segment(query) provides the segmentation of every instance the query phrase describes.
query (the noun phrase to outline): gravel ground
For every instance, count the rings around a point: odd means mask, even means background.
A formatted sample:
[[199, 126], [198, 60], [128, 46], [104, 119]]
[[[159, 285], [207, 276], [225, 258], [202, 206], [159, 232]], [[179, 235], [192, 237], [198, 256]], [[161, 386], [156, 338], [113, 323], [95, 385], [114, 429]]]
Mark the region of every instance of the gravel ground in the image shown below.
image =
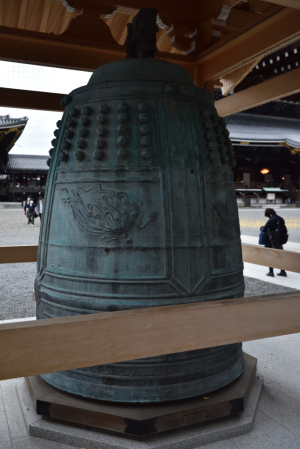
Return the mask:
[[35, 305], [33, 297], [33, 288], [36, 271], [36, 263], [23, 263], [21, 264], [4, 264], [0, 265], [0, 320], [29, 317], [35, 316]]
[[27, 224], [27, 218], [24, 213], [23, 209], [17, 210], [11, 210], [0, 210], [0, 246], [21, 245], [33, 245], [38, 243], [39, 234], [40, 226], [40, 218], [35, 219], [35, 223], [33, 227]]
[[[4, 264], [0, 265], [0, 320], [35, 316], [35, 307], [33, 297], [33, 288], [36, 271], [36, 263], [25, 263], [21, 264]], [[26, 218], [22, 210], [10, 210], [6, 211], [0, 210], [0, 246], [21, 245], [26, 245], [37, 244], [39, 235], [40, 223], [39, 219], [36, 220], [34, 227], [28, 226]], [[292, 289], [276, 285], [250, 278], [245, 278], [246, 285], [245, 296], [254, 296], [264, 294], [268, 294], [295, 291]], [[255, 229], [250, 227], [250, 218], [247, 224], [247, 232], [244, 232], [243, 225], [241, 226], [242, 232], [248, 235], [253, 235], [248, 230], [254, 232]], [[300, 210], [297, 216], [294, 212], [294, 218], [300, 221]], [[255, 218], [260, 219], [257, 212], [253, 212]], [[300, 236], [298, 240], [290, 238], [291, 241], [300, 241]]]
[[288, 292], [297, 291], [297, 290], [291, 288], [285, 287], [279, 285], [273, 284], [266, 282], [261, 281], [253, 278], [245, 277], [245, 292], [244, 296], [247, 297], [252, 296], [267, 295], [280, 293], [284, 293]]
[[[35, 316], [35, 306], [33, 296], [33, 288], [36, 271], [36, 263], [25, 263], [21, 264], [0, 264], [0, 320]], [[25, 245], [37, 244], [39, 236], [40, 224], [39, 218], [35, 219], [35, 223], [34, 227], [27, 225], [27, 219], [22, 209], [18, 210], [0, 210], [0, 246]]]

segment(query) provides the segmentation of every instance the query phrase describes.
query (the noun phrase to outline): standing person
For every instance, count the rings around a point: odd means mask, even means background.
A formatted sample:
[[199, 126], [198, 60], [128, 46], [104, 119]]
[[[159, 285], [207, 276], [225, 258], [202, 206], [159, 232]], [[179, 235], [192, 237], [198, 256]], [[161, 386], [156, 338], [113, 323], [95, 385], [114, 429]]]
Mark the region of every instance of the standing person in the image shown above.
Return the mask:
[[37, 210], [37, 214], [38, 214], [40, 218], [40, 222], [42, 220], [43, 206], [43, 198], [40, 196], [38, 200], [36, 210]]
[[[283, 244], [287, 242], [288, 237], [284, 219], [276, 214], [275, 210], [268, 207], [265, 211], [265, 216], [269, 218], [262, 231], [267, 235], [267, 239], [265, 247], [283, 250]], [[269, 272], [265, 275], [269, 276], [274, 277], [273, 267], [269, 267]], [[287, 275], [285, 270], [281, 270], [277, 275], [286, 277]]]
[[26, 212], [28, 219], [28, 224], [31, 224], [29, 225], [34, 226], [34, 218], [36, 211], [36, 205], [33, 200], [34, 199], [30, 198], [30, 202], [29, 203], [26, 207]]
[[[27, 215], [27, 207], [29, 204], [30, 200], [30, 196], [28, 195], [26, 202], [25, 200], [24, 209], [24, 214]], [[28, 223], [29, 225], [29, 222]]]

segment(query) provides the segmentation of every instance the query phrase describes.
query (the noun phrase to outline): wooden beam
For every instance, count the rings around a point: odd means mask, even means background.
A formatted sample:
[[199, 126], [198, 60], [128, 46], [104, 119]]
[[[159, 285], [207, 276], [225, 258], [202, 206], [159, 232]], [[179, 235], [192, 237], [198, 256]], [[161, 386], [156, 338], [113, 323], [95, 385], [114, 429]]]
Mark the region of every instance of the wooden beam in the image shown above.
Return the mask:
[[[275, 268], [283, 269], [294, 272], [300, 273], [300, 253], [291, 251], [285, 251], [246, 244], [242, 244], [243, 261], [264, 266], [271, 266]], [[15, 263], [36, 262], [37, 258], [38, 246], [34, 245], [29, 246], [25, 245], [21, 246], [5, 246], [0, 247], [0, 264]]]
[[274, 4], [282, 6], [289, 8], [300, 9], [300, 0], [261, 0], [263, 1]]
[[41, 320], [30, 322], [0, 325], [0, 380], [5, 379], [97, 365], [124, 361], [215, 346], [300, 332], [300, 295], [293, 292], [284, 294], [252, 297], [226, 300], [114, 312], [102, 313]]
[[198, 85], [221, 76], [223, 74], [235, 68], [242, 63], [252, 58], [256, 57], [282, 43], [299, 35], [300, 11], [291, 10], [287, 8], [272, 16], [226, 44], [221, 46], [212, 52], [202, 57], [199, 57], [196, 64], [197, 68], [197, 73]]
[[[24, 32], [16, 34], [6, 31], [8, 30], [0, 26], [0, 60], [63, 68], [88, 71], [93, 71], [103, 64], [126, 58], [126, 54], [125, 50], [120, 50], [118, 45], [114, 48], [95, 46], [91, 46], [70, 42], [64, 37], [44, 35], [42, 33]], [[158, 53], [156, 57], [173, 62], [183, 67], [191, 73], [194, 65], [193, 61], [185, 61], [183, 56], [180, 58], [176, 55], [162, 53]]]
[[[300, 88], [298, 80], [300, 72], [300, 67], [294, 70], [250, 88], [217, 101], [215, 105], [220, 116], [225, 117], [261, 104], [299, 92]], [[66, 94], [60, 94], [41, 92], [29, 91], [16, 89], [0, 88], [0, 107], [6, 107], [19, 108], [62, 112], [64, 109], [60, 104], [60, 100]], [[207, 86], [214, 86], [214, 83], [208, 83]]]
[[219, 115], [225, 117], [271, 101], [281, 98], [300, 92], [300, 68], [297, 68], [264, 82], [222, 99], [215, 102], [215, 106]]
[[0, 246], [0, 264], [14, 263], [37, 262], [37, 257], [38, 245], [24, 245], [20, 246]]
[[63, 68], [78, 70], [93, 71], [102, 64], [125, 58], [125, 52], [114, 48], [92, 47], [66, 42], [58, 37], [51, 36], [51, 40], [48, 35], [44, 35], [41, 33], [25, 32], [13, 34], [12, 31], [0, 26], [0, 60], [49, 66]]
[[43, 92], [33, 91], [29, 91], [17, 89], [4, 88], [0, 88], [0, 107], [6, 107], [28, 109], [51, 111], [63, 111], [65, 108], [60, 105], [60, 101], [64, 96], [64, 94], [59, 94]]
[[143, 5], [143, 7], [155, 8], [159, 11], [159, 15], [166, 17], [173, 22], [179, 21], [190, 22], [194, 23], [197, 18], [197, 3], [193, 0], [187, 0], [183, 6], [182, 2], [178, 1], [174, 1], [166, 0], [168, 1], [154, 0], [143, 0], [143, 3], [139, 0], [118, 0], [117, 2], [114, 0], [102, 0], [101, 3], [108, 5], [115, 6], [116, 4], [120, 7], [131, 8], [135, 9], [139, 11]]
[[268, 248], [266, 251], [266, 248], [247, 244], [243, 244], [242, 249], [243, 261], [264, 266], [276, 268], [294, 272], [300, 273], [300, 253], [291, 251], [283, 250], [285, 251]]
[[[125, 49], [121, 50], [116, 43], [116, 47], [92, 44], [89, 46], [86, 42], [82, 44], [69, 41], [64, 35], [59, 36], [23, 31], [0, 27], [0, 60], [4, 60], [80, 70], [93, 71], [102, 64], [121, 59], [125, 57]], [[194, 78], [196, 85], [203, 87], [206, 82], [231, 69], [240, 63], [261, 53], [286, 40], [299, 34], [299, 26], [300, 12], [286, 8], [253, 28], [215, 50], [202, 57], [198, 58]], [[171, 61], [183, 67], [191, 73], [195, 64], [187, 57], [163, 53], [158, 53], [158, 57]]]

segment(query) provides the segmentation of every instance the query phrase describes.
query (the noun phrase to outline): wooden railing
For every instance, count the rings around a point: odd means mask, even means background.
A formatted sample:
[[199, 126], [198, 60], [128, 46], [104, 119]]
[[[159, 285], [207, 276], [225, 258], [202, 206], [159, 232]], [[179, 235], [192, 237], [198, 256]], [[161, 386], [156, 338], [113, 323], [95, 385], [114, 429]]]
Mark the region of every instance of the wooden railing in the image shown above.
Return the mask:
[[[117, 362], [227, 344], [300, 332], [300, 294], [296, 292], [282, 294], [221, 300], [217, 301], [114, 312], [91, 314], [18, 323], [4, 324], [0, 325], [0, 379], [11, 378]], [[300, 273], [300, 253], [243, 245], [243, 261], [296, 272]], [[0, 263], [35, 262], [37, 253], [37, 246], [21, 246], [17, 247], [0, 247]]]
[[15, 263], [37, 262], [37, 257], [38, 245], [22, 245], [20, 246], [0, 246], [0, 264]]
[[[243, 260], [242, 261], [265, 266], [271, 266], [275, 268], [283, 269], [300, 273], [300, 253], [291, 251], [285, 251], [246, 244], [242, 244]], [[4, 246], [0, 247], [0, 264], [15, 263], [36, 262], [38, 246], [36, 245], [23, 245], [19, 246]]]
[[[243, 261], [259, 265], [281, 269], [289, 271], [294, 272], [300, 273], [300, 253], [286, 250], [283, 251], [278, 249], [266, 248], [262, 246], [257, 246], [246, 244], [242, 244], [242, 249]], [[299, 284], [299, 291], [300, 289], [300, 282]]]

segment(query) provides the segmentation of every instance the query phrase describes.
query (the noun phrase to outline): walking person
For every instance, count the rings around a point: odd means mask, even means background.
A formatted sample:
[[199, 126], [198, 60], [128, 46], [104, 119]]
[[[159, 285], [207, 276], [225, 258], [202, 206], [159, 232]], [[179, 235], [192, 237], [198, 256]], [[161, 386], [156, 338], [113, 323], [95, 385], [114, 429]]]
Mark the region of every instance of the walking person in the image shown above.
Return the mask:
[[42, 220], [43, 206], [43, 198], [40, 196], [38, 200], [36, 209], [37, 213], [39, 216], [40, 217], [40, 221]]
[[[276, 214], [275, 210], [268, 207], [265, 211], [265, 216], [269, 218], [263, 229], [264, 235], [265, 233], [267, 237], [265, 247], [283, 250], [283, 246], [282, 245], [286, 243], [288, 239], [287, 228], [286, 228], [284, 219]], [[269, 271], [266, 275], [274, 278], [274, 271], [272, 267], [269, 267]], [[285, 270], [282, 270], [276, 275], [286, 277], [287, 275]]]
[[29, 204], [26, 207], [26, 213], [28, 220], [28, 224], [31, 224], [29, 225], [34, 226], [34, 219], [36, 211], [36, 203], [34, 203], [33, 198], [30, 198]]
[[[24, 214], [27, 215], [27, 207], [29, 204], [30, 200], [30, 196], [28, 195], [27, 199], [24, 203]], [[29, 222], [28, 223], [29, 225]]]

